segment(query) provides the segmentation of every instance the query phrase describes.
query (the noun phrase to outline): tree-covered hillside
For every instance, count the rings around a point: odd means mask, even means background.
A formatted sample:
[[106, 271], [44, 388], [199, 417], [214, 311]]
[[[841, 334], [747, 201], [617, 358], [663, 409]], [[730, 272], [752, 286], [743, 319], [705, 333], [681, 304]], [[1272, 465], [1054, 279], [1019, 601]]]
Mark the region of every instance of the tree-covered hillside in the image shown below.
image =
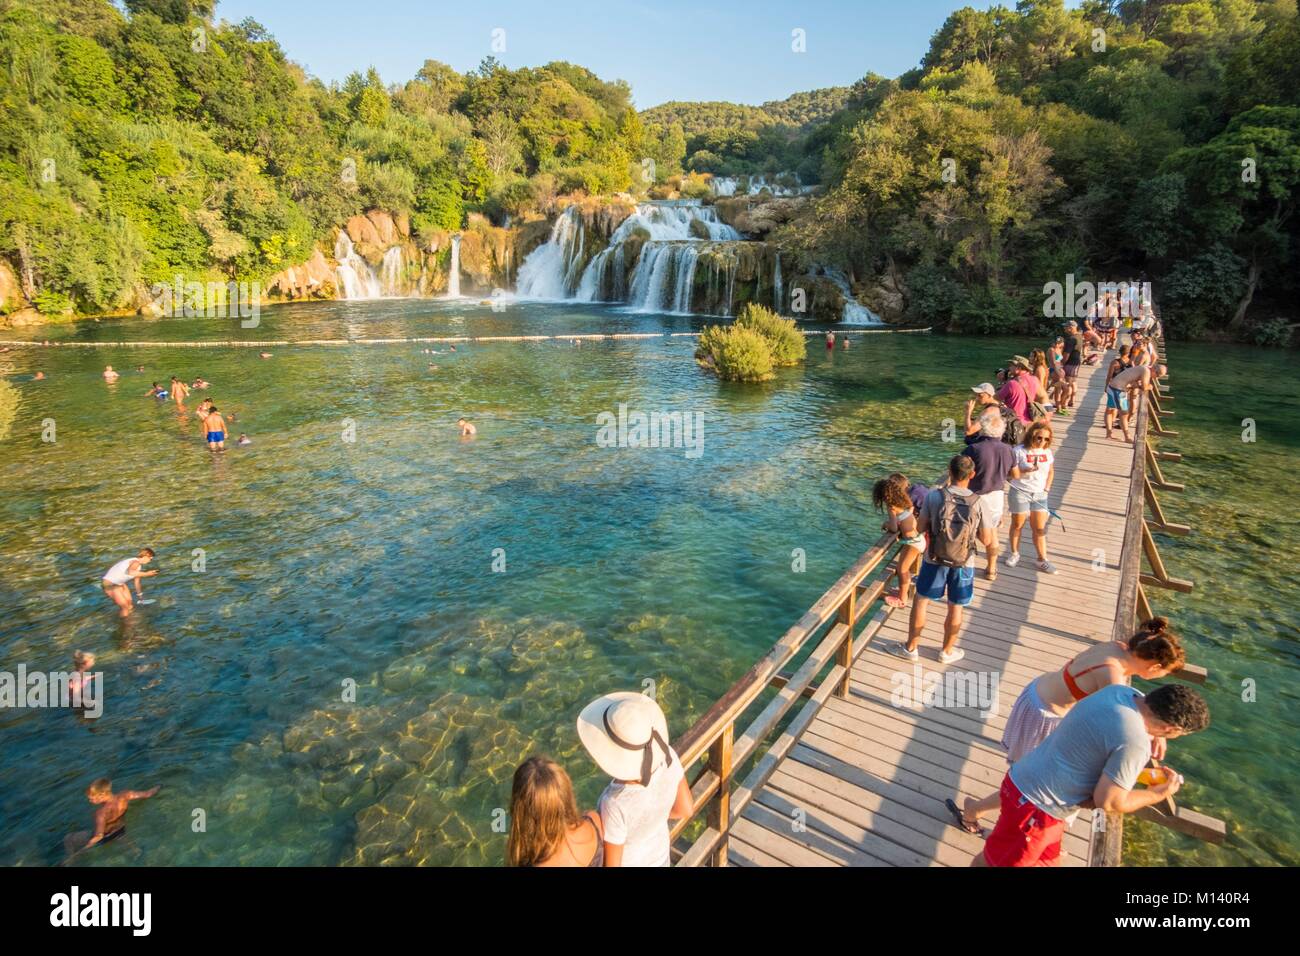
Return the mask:
[[1281, 340], [1295, 312], [1298, 237], [1294, 211], [1300, 173], [1300, 34], [1293, 0], [1087, 0], [1073, 11], [1058, 0], [1021, 0], [1015, 8], [959, 9], [937, 30], [921, 65], [811, 134], [823, 142], [821, 174], [831, 187], [783, 238], [845, 268], [865, 284], [904, 285], [910, 318], [972, 331], [1016, 328], [1041, 308], [1043, 283], [1075, 278], [1124, 280], [1140, 271], [1156, 281], [1173, 330], [1190, 335], [1227, 332], [1261, 341]]
[[512, 71], [489, 59], [467, 76], [431, 60], [407, 82], [386, 86], [373, 68], [330, 86], [305, 75], [256, 22], [214, 23], [212, 3], [193, 0], [127, 0], [125, 16], [107, 0], [0, 0], [0, 280], [0, 307], [9, 312], [30, 301], [44, 314], [135, 308], [149, 285], [183, 275], [189, 280], [261, 279], [308, 256], [313, 245], [351, 215], [374, 207], [406, 215], [416, 231], [460, 228], [469, 209], [501, 218], [578, 189], [594, 194], [626, 190], [651, 156], [660, 180], [680, 170], [684, 141], [637, 118], [626, 83], [606, 83], [579, 66], [563, 63]]

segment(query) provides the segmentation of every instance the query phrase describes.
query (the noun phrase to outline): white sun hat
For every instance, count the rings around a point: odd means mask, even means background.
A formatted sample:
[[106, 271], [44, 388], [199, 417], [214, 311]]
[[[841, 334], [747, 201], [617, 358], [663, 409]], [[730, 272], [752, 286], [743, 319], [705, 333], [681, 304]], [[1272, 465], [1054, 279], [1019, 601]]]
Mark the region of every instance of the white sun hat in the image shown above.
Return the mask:
[[668, 765], [669, 746], [667, 722], [662, 710], [655, 701], [637, 692], [615, 692], [598, 698], [583, 708], [577, 720], [577, 728], [580, 740], [599, 767], [614, 780], [637, 781], [646, 787], [657, 768]]

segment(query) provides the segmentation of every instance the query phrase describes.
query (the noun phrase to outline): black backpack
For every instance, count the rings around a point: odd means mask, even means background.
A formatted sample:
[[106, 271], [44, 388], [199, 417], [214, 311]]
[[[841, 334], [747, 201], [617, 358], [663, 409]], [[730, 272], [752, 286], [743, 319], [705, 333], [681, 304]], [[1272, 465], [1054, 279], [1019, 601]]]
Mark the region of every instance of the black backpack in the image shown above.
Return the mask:
[[1011, 408], [1004, 403], [999, 403], [999, 407], [1005, 428], [1002, 440], [1005, 443], [1014, 447], [1023, 444], [1024, 435], [1027, 429], [1025, 425]]
[[959, 568], [965, 566], [974, 548], [977, 535], [975, 510], [980, 506], [978, 495], [956, 495], [949, 486], [940, 489], [943, 499], [933, 526], [929, 530], [929, 549], [928, 560], [933, 564]]

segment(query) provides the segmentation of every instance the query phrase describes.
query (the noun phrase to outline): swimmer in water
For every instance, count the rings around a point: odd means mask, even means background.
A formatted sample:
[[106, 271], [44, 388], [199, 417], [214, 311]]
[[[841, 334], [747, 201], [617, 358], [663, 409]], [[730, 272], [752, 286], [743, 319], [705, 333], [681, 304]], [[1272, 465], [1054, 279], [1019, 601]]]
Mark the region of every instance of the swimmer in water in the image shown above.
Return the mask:
[[45, 379], [45, 374], [41, 371], [37, 371], [32, 379], [38, 381]]
[[147, 396], [161, 399], [165, 399], [169, 397], [169, 392], [155, 381], [152, 385], [150, 389], [146, 394]]
[[105, 367], [103, 374], [103, 377], [107, 383], [111, 383], [116, 382], [120, 376], [119, 373], [114, 370], [111, 365]]
[[173, 399], [179, 407], [183, 406], [184, 399], [188, 396], [190, 391], [188, 387], [175, 376], [172, 376], [170, 392]]
[[206, 434], [206, 440], [210, 449], [214, 451], [224, 450], [226, 423], [214, 405], [209, 408], [207, 415], [204, 419], [204, 427]]
[[73, 655], [74, 671], [69, 677], [68, 684], [70, 699], [76, 701], [86, 694], [95, 675], [86, 673], [95, 665], [96, 657], [91, 653], [78, 650]]
[[460, 432], [461, 437], [472, 437], [476, 435], [477, 431], [476, 427], [465, 419], [461, 418], [457, 422]]
[[835, 335], [833, 331], [828, 331], [826, 335], [826, 346], [829, 351], [835, 348]]
[[259, 353], [259, 357], [263, 359], [268, 359], [272, 357], [272, 353], [263, 351]]
[[145, 367], [142, 365], [140, 365], [136, 367], [136, 371], [139, 373], [143, 373], [145, 371]]
[[206, 389], [210, 387], [210, 383], [200, 377], [195, 379], [191, 386], [194, 389]]
[[241, 446], [248, 445], [252, 444], [252, 440], [245, 434], [240, 434], [237, 444]]
[[136, 557], [123, 559], [114, 564], [104, 575], [101, 584], [105, 593], [119, 608], [120, 616], [124, 618], [130, 615], [134, 606], [131, 598], [129, 585], [134, 584], [138, 600], [143, 597], [140, 582], [141, 577], [150, 577], [158, 575], [157, 569], [147, 571], [143, 569], [155, 556], [152, 548], [143, 548]]
[[846, 335], [842, 340], [842, 350], [846, 350], [849, 348], [850, 342]]
[[[98, 844], [111, 841], [125, 834], [124, 818], [131, 801], [151, 798], [159, 792], [159, 786], [144, 791], [124, 790], [114, 794], [109, 778], [98, 778], [87, 788], [86, 795], [91, 804], [97, 807], [94, 816], [94, 829], [80, 849], [87, 849]], [[83, 831], [75, 837], [83, 837], [87, 834]]]

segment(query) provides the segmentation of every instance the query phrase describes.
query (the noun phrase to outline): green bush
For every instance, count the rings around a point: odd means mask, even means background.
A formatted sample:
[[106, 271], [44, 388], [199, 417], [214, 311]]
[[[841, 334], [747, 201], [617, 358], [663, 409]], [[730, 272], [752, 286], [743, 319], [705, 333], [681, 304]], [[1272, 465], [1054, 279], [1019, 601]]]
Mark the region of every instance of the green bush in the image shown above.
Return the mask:
[[772, 353], [767, 340], [759, 333], [749, 328], [732, 325], [706, 327], [701, 335], [696, 355], [701, 364], [717, 373], [722, 380], [741, 382], [762, 382], [774, 377]]
[[1265, 347], [1285, 347], [1289, 344], [1292, 334], [1292, 328], [1286, 320], [1281, 318], [1276, 318], [1255, 326], [1252, 333], [1251, 338], [1254, 344]]
[[752, 330], [762, 336], [769, 346], [774, 367], [794, 366], [802, 362], [806, 356], [806, 338], [798, 330], [793, 319], [782, 318], [766, 307], [752, 302], [745, 305], [735, 322], [736, 326]]

